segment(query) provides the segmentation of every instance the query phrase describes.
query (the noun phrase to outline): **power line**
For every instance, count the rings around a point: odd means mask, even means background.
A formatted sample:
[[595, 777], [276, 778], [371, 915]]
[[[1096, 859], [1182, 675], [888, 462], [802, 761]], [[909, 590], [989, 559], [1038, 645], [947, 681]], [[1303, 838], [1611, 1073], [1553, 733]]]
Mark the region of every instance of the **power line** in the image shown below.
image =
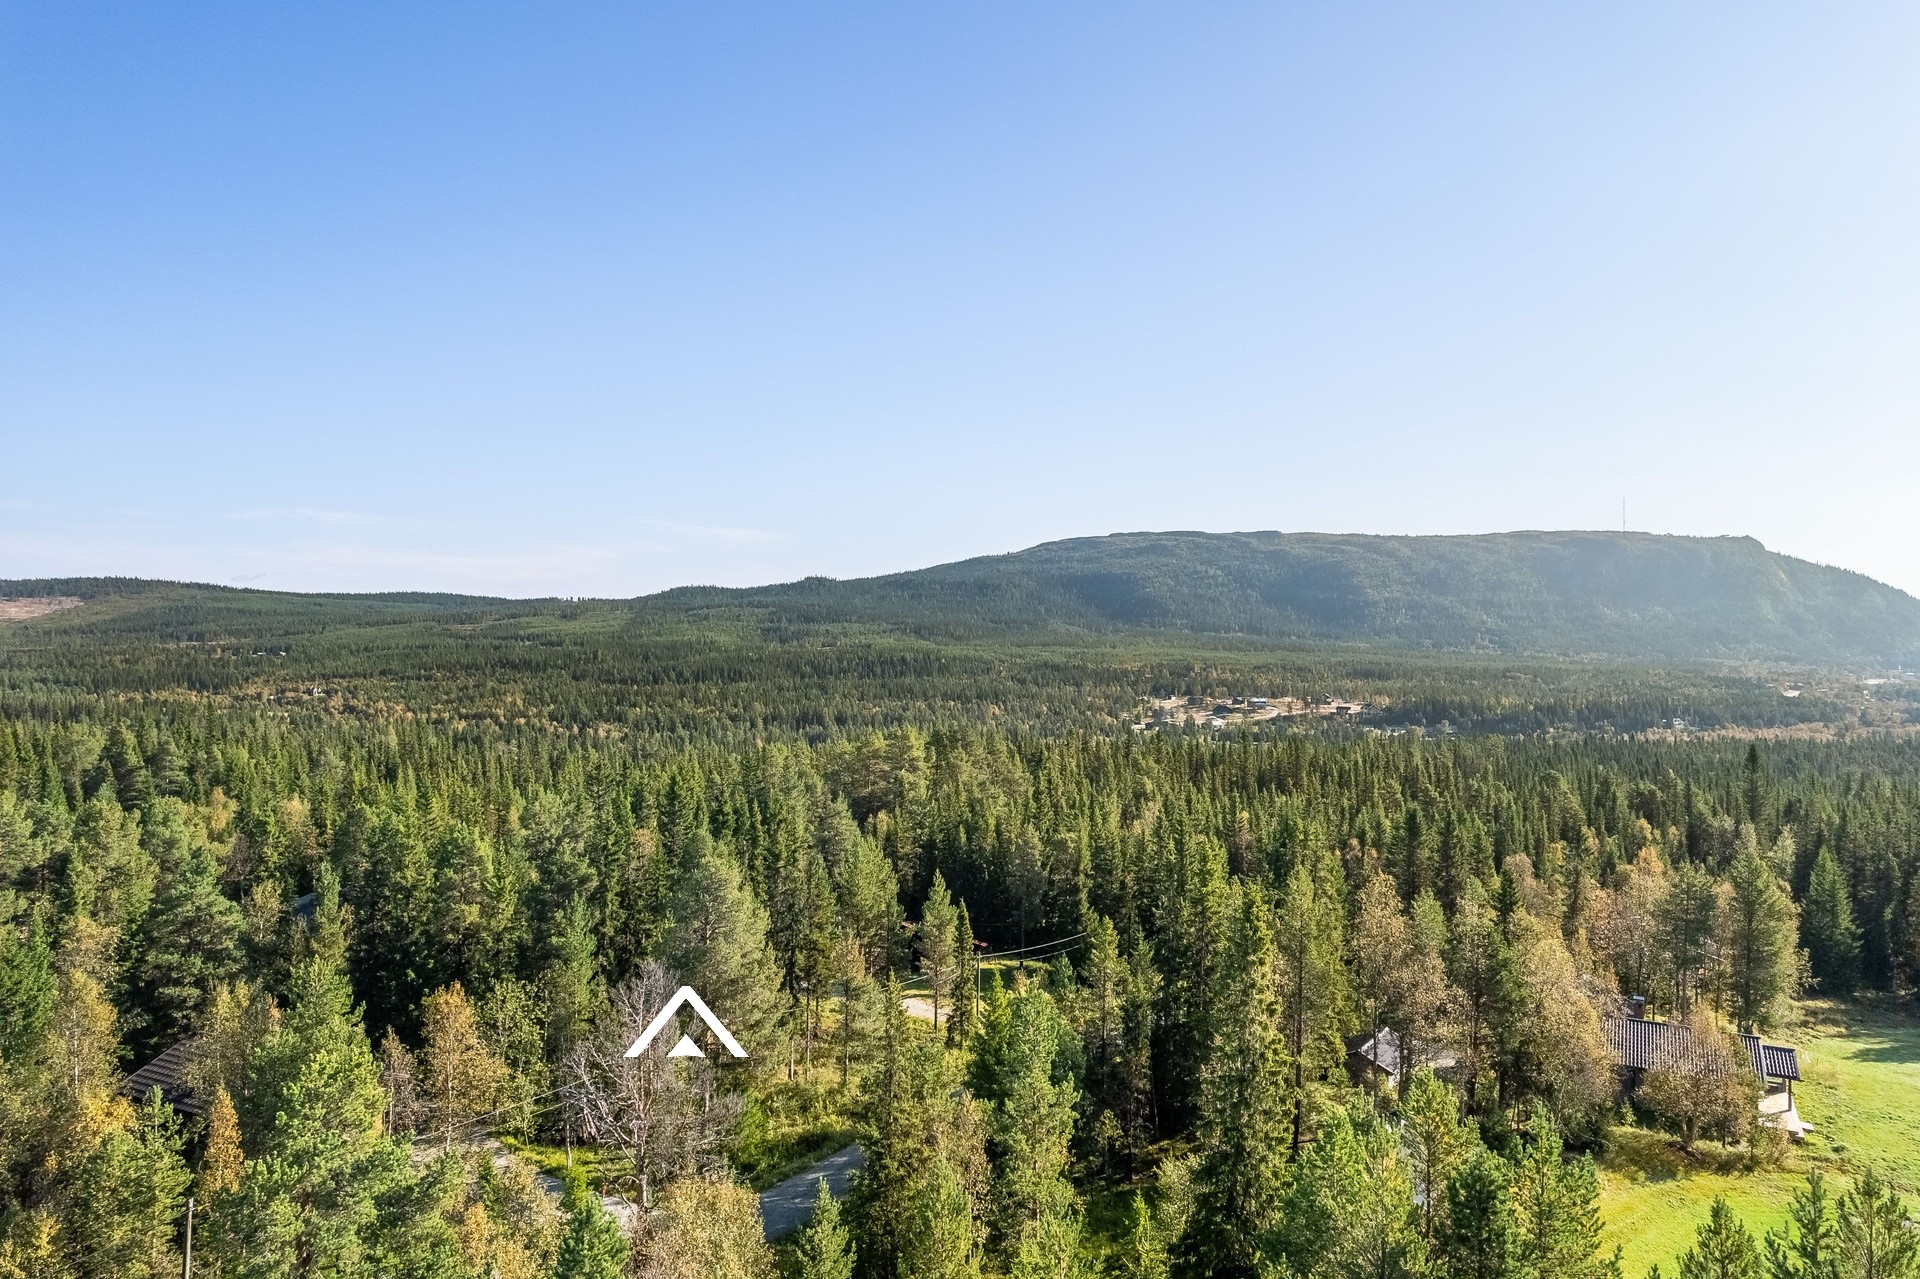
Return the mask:
[[981, 959], [1013, 956], [1057, 946], [1083, 938], [1088, 934], [1083, 931], [1067, 937], [1055, 939], [1025, 947], [996, 952], [991, 952], [975, 957]]

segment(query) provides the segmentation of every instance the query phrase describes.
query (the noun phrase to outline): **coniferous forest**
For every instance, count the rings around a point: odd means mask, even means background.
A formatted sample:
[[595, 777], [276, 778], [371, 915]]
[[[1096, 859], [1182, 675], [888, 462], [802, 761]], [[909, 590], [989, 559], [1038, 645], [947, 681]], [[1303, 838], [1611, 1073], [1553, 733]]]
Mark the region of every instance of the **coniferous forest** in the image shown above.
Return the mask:
[[[1595, 1163], [1623, 1122], [1761, 1162], [1782, 1157], [1738, 1034], [1774, 1035], [1803, 996], [1907, 1005], [1920, 978], [1920, 753], [1898, 679], [1870, 687], [1839, 669], [1278, 644], [1246, 635], [925, 633], [863, 620], [675, 615], [610, 604], [195, 595], [192, 589], [44, 583], [83, 605], [0, 630], [0, 1277], [178, 1275], [263, 1276], [697, 1277], [1222, 1276], [1522, 1279], [1613, 1275]], [[1812, 1173], [1781, 1228], [1759, 1229], [1720, 1202], [1678, 1265], [1693, 1276], [1913, 1276], [1920, 1262], [1899, 1180]], [[1140, 723], [1142, 698], [1366, 698], [1356, 723], [1280, 720], [1220, 730]], [[823, 1181], [803, 1227], [769, 1242], [757, 1193], [856, 1143], [862, 1162], [842, 1197]], [[1608, 1032], [1638, 996], [1694, 1048], [1651, 1063], [1629, 1098]], [[695, 987], [748, 1053], [738, 1061], [690, 1014], [637, 1057], [627, 1049], [680, 985]], [[706, 1055], [667, 1055], [683, 1030]]]

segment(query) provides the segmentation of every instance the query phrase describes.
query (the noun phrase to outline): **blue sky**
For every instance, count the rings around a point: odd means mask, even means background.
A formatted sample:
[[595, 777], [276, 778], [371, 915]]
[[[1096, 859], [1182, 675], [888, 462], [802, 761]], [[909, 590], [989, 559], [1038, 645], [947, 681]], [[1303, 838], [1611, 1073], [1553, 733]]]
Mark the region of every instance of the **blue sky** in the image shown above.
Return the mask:
[[627, 595], [697, 580], [731, 584], [888, 571], [1076, 535], [1145, 528], [1447, 532], [1619, 525], [1672, 533], [1736, 533], [1920, 590], [1920, 10], [1911, 5], [1404, 4], [201, 5], [15, 3], [0, 9], [0, 577], [111, 572], [295, 588]]

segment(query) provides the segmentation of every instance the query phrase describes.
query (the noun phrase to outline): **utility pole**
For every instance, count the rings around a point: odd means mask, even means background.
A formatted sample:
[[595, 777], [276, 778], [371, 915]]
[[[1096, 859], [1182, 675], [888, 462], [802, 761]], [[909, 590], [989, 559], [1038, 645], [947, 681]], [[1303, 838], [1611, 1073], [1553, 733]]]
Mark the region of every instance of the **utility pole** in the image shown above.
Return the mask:
[[190, 1196], [187, 1205], [183, 1274], [183, 1279], [192, 1279], [192, 1257], [193, 1229], [196, 1201], [194, 1197]]

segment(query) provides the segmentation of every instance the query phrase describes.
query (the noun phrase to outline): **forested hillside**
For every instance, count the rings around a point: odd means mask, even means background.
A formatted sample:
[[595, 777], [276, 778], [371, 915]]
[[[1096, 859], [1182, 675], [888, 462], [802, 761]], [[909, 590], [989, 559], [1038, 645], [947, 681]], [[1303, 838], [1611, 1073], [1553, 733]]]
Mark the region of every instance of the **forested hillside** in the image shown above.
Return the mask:
[[1604, 532], [1532, 532], [1450, 537], [1398, 537], [1320, 534], [1167, 532], [1078, 539], [891, 576], [845, 582], [817, 579], [749, 591], [674, 591], [643, 603], [652, 612], [744, 605], [779, 623], [869, 621], [936, 636], [972, 628], [1019, 632], [1050, 627], [1131, 628], [1419, 648], [1674, 659], [1741, 658], [1802, 662], [1912, 662], [1920, 657], [1920, 600], [1856, 574], [1772, 553], [1751, 538], [1692, 538]]

